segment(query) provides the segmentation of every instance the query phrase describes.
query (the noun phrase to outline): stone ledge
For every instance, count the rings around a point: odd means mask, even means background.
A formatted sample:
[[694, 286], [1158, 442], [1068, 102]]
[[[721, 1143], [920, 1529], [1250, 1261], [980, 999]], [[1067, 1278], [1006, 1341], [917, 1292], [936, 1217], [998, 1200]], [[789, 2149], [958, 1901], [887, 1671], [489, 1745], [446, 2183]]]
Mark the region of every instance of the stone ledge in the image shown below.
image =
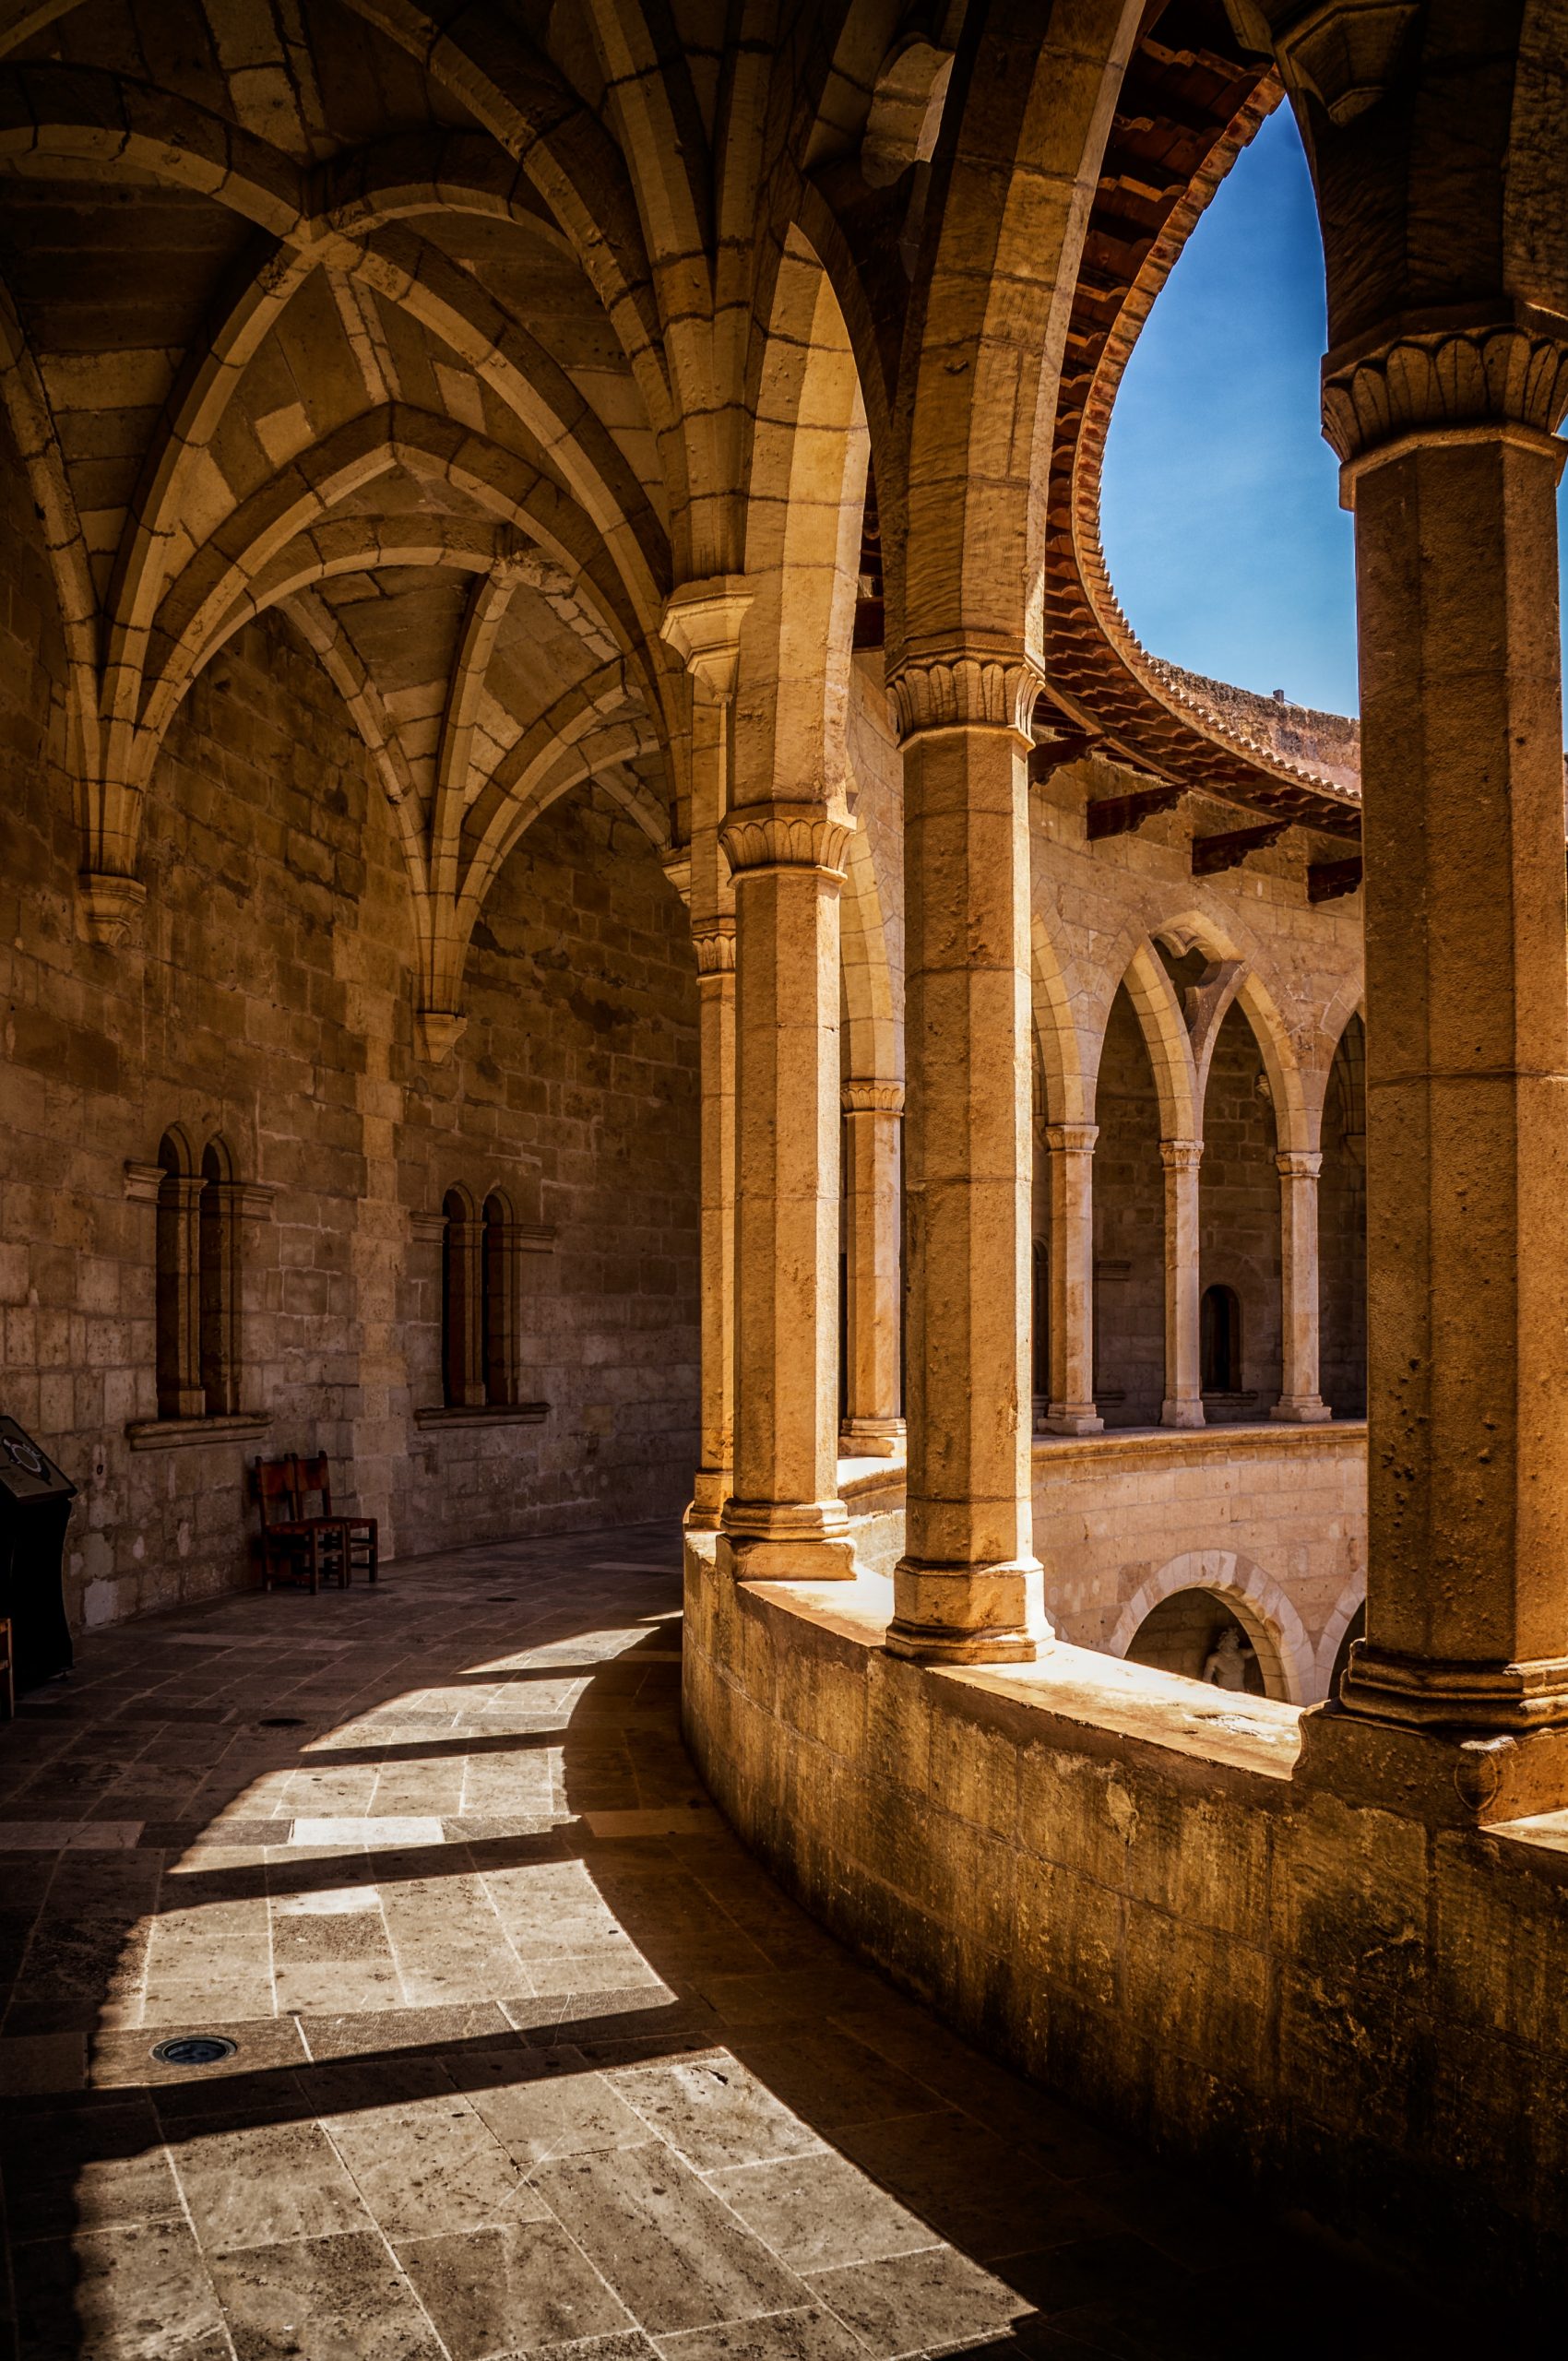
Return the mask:
[[218, 1443], [241, 1443], [262, 1440], [270, 1429], [270, 1415], [239, 1415], [206, 1418], [128, 1421], [125, 1430], [132, 1451], [160, 1450]]
[[1306, 1423], [1280, 1420], [1238, 1421], [1200, 1428], [1134, 1427], [1110, 1429], [1090, 1436], [1063, 1436], [1036, 1432], [1031, 1440], [1036, 1464], [1042, 1458], [1092, 1460], [1121, 1453], [1138, 1458], [1175, 1457], [1184, 1461], [1221, 1459], [1241, 1453], [1250, 1455], [1280, 1452], [1322, 1452], [1350, 1444], [1364, 1450], [1368, 1425], [1363, 1418]]
[[543, 1401], [523, 1404], [478, 1406], [431, 1406], [416, 1408], [412, 1413], [415, 1424], [422, 1431], [540, 1423], [546, 1418], [551, 1406]]

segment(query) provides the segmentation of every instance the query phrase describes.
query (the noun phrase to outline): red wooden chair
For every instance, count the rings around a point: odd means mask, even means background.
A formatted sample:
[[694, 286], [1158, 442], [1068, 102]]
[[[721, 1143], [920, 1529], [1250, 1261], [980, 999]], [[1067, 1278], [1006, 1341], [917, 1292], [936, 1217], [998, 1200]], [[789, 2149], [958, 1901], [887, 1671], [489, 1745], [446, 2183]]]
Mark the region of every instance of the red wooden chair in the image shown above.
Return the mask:
[[294, 1460], [257, 1461], [255, 1471], [255, 1490], [260, 1511], [264, 1587], [268, 1591], [279, 1582], [307, 1584], [313, 1594], [319, 1589], [319, 1548], [308, 1526], [299, 1518]]
[[[295, 1516], [316, 1536], [322, 1574], [335, 1572], [341, 1584], [347, 1585], [355, 1571], [363, 1572], [372, 1584], [378, 1577], [378, 1520], [373, 1516], [332, 1511], [329, 1462], [326, 1454], [293, 1460]], [[313, 1513], [308, 1504], [313, 1497], [320, 1499], [320, 1512]]]

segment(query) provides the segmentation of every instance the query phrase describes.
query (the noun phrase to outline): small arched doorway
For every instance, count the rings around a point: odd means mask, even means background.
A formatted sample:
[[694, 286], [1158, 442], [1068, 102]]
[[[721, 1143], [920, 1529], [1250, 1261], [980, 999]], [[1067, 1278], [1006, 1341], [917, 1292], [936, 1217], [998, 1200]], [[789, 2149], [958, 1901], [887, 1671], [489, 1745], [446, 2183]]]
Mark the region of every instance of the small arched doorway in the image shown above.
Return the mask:
[[1178, 1590], [1160, 1601], [1142, 1621], [1125, 1651], [1125, 1660], [1250, 1694], [1284, 1697], [1287, 1692], [1277, 1647], [1260, 1619], [1237, 1613], [1235, 1605], [1214, 1590], [1196, 1587]]

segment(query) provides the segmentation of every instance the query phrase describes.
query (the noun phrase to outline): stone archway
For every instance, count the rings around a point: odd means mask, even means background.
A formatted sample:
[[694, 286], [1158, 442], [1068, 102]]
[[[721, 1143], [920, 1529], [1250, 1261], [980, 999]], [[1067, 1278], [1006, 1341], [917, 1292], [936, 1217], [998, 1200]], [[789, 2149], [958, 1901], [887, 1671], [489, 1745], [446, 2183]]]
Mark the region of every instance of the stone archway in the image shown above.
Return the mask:
[[1166, 1599], [1186, 1589], [1215, 1593], [1243, 1626], [1256, 1651], [1267, 1695], [1301, 1705], [1318, 1697], [1316, 1655], [1296, 1610], [1280, 1585], [1251, 1559], [1233, 1551], [1212, 1549], [1182, 1553], [1146, 1580], [1127, 1602], [1106, 1644], [1110, 1653], [1123, 1657], [1147, 1617]]

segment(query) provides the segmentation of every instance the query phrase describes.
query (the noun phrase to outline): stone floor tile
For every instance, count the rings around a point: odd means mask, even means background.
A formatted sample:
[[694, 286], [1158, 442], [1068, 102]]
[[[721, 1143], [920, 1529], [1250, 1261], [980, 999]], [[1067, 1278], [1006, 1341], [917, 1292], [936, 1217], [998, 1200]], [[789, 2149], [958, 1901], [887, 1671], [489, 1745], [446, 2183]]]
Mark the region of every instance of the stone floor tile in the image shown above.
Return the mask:
[[445, 2093], [407, 2105], [369, 2107], [352, 2115], [328, 2117], [326, 2126], [366, 2206], [386, 2235], [394, 2240], [512, 2225], [546, 2218], [549, 2208], [529, 2186], [516, 2161], [481, 2116], [448, 2085]]
[[772, 2157], [798, 2155], [821, 2147], [820, 2138], [726, 2050], [698, 2061], [671, 2061], [613, 2074], [613, 2086], [660, 2136], [669, 2141], [694, 2167], [703, 2172]]
[[300, 2019], [300, 2031], [313, 2058], [328, 2058], [471, 2042], [480, 2043], [487, 2049], [522, 2043], [506, 2013], [496, 2000], [481, 2000], [432, 2008], [391, 2008], [381, 2011], [307, 2013]]
[[897, 2257], [810, 2275], [804, 2282], [813, 2296], [843, 2320], [880, 2361], [902, 2354], [951, 2348], [994, 2335], [1034, 2308], [978, 2262], [944, 2245]]
[[407, 2279], [394, 2264], [380, 2236], [366, 2232], [310, 2238], [219, 2255], [212, 2263], [214, 2281], [237, 2361], [445, 2361], [442, 2349]]
[[710, 2328], [683, 2331], [660, 2336], [657, 2341], [662, 2361], [865, 2361], [866, 2345], [833, 2313], [822, 2306], [808, 2306]]
[[557, 2159], [537, 2170], [534, 2179], [556, 2215], [611, 2284], [640, 2325], [651, 2334], [796, 2307], [806, 2300], [801, 2284], [668, 2147], [654, 2140], [645, 2146]]
[[631, 2330], [631, 2316], [558, 2222], [547, 2220], [400, 2242], [397, 2251], [453, 2361], [480, 2361], [480, 2356], [513, 2353]]
[[368, 2227], [369, 2217], [333, 2144], [316, 2123], [276, 2122], [187, 2137], [172, 2147], [174, 2166], [199, 2241], [208, 2253]]
[[843, 2128], [835, 2133], [835, 2145], [929, 2221], [937, 2234], [980, 2260], [1052, 2245], [1051, 2218], [1060, 2209], [1075, 2227], [1079, 2201], [1070, 2188], [1038, 2163], [968, 2118], [948, 2113], [899, 2118], [881, 2123]]
[[106, 2229], [181, 2213], [181, 2200], [156, 2117], [144, 2097], [120, 2105], [49, 2114], [13, 2115], [0, 2129], [0, 2165], [7, 2234], [14, 2244], [69, 2236], [78, 2229]]
[[26, 2361], [227, 2361], [219, 2301], [190, 2228], [183, 2219], [165, 2219], [97, 2230], [17, 2248], [14, 2258], [18, 2343]]
[[903, 2207], [852, 2164], [827, 2148], [817, 2153], [730, 2167], [706, 2175], [708, 2183], [783, 2261], [802, 2273], [875, 2260], [939, 2243], [934, 2230], [917, 2214]]

